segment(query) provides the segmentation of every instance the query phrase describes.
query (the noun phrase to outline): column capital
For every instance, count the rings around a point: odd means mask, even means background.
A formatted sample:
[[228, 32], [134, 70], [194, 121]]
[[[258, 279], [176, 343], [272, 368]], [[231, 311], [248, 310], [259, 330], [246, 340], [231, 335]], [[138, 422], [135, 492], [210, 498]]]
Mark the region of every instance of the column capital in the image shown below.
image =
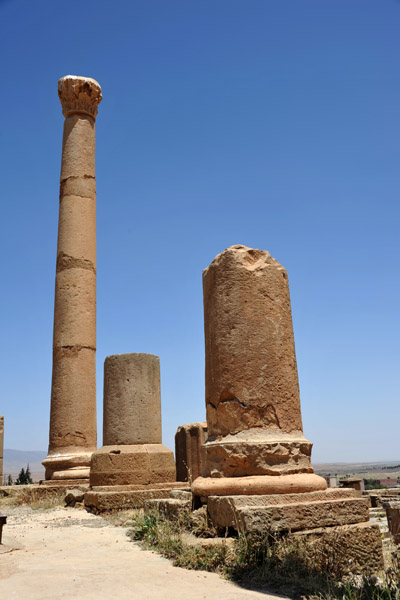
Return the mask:
[[67, 75], [58, 81], [58, 93], [62, 106], [63, 115], [67, 117], [75, 113], [87, 114], [95, 120], [98, 110], [98, 105], [102, 99], [101, 87], [97, 81], [91, 78], [71, 75]]

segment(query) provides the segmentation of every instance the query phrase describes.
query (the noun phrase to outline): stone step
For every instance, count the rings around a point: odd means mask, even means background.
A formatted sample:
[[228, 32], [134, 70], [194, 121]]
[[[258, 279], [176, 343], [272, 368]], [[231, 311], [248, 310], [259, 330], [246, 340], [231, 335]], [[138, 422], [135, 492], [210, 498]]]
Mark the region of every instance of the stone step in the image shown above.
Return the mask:
[[[230, 508], [227, 502], [221, 503], [216, 502], [208, 503], [208, 513], [215, 527], [232, 527], [240, 532], [269, 533], [296, 531], [321, 527], [333, 526], [365, 522], [369, 520], [368, 502], [361, 498], [351, 498], [331, 499], [329, 497], [324, 500], [312, 501], [301, 501], [283, 504], [269, 505], [241, 505], [232, 501]], [[222, 506], [226, 510], [221, 510]]]
[[176, 485], [176, 483], [156, 488], [149, 486], [148, 488], [120, 491], [114, 491], [110, 490], [106, 491], [90, 491], [85, 494], [84, 503], [87, 509], [97, 514], [104, 512], [109, 512], [118, 510], [129, 509], [142, 508], [146, 500], [165, 498], [169, 498], [172, 490], [172, 485]]

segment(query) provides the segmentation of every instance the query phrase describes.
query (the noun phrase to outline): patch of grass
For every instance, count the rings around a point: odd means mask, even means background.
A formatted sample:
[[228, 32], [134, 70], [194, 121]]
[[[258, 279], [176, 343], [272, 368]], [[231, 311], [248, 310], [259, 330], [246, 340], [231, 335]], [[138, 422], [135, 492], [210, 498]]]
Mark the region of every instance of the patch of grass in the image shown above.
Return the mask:
[[60, 489], [60, 490], [57, 494], [52, 490], [47, 490], [44, 488], [40, 488], [37, 486], [23, 486], [17, 489], [16, 486], [9, 495], [3, 495], [0, 501], [0, 505], [3, 507], [13, 507], [25, 505], [35, 510], [49, 510], [58, 506], [63, 506], [64, 502], [65, 490]]
[[375, 577], [344, 578], [340, 566], [341, 562], [334, 552], [325, 552], [322, 558], [317, 548], [301, 538], [252, 535], [239, 535], [233, 546], [221, 545], [208, 547], [185, 545], [180, 535], [185, 531], [196, 532], [204, 535], [212, 533], [205, 520], [203, 524], [198, 514], [194, 521], [190, 515], [180, 515], [173, 521], [167, 519], [154, 510], [146, 512], [139, 510], [133, 517], [132, 528], [128, 533], [133, 540], [140, 541], [145, 548], [155, 550], [173, 561], [173, 565], [193, 569], [217, 572], [248, 587], [266, 588], [289, 595], [294, 598], [305, 598], [316, 600], [400, 600], [400, 581], [398, 568], [389, 569], [383, 579], [379, 580]]
[[190, 519], [188, 515], [180, 515], [177, 519], [172, 521], [161, 517], [157, 511], [153, 510], [145, 512], [139, 510], [133, 518], [133, 528], [127, 533], [134, 541], [141, 541], [144, 547], [158, 551], [164, 556], [172, 560], [174, 565], [196, 570], [202, 570], [223, 573], [229, 549], [225, 547], [212, 547], [190, 546], [184, 545], [180, 537], [183, 531], [190, 531]]

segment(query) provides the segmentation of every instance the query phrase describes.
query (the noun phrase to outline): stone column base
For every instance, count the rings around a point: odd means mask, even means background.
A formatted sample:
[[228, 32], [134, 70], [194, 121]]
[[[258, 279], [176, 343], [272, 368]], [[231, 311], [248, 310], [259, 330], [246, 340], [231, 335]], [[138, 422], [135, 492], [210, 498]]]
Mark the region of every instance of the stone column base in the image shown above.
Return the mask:
[[222, 477], [218, 478], [204, 477], [199, 477], [192, 483], [192, 490], [194, 494], [205, 499], [209, 496], [255, 495], [286, 494], [301, 493], [325, 490], [328, 484], [324, 478], [312, 473], [299, 473], [291, 475], [235, 477]]
[[210, 438], [203, 444], [204, 460], [205, 469], [202, 475], [208, 477], [236, 477], [268, 475], [272, 476], [302, 473], [313, 473], [311, 462], [312, 443], [306, 439], [301, 431], [286, 433], [276, 429], [248, 429], [235, 434], [230, 434], [222, 437]]
[[148, 485], [169, 482], [175, 482], [175, 465], [173, 452], [161, 444], [139, 444], [135, 445], [122, 445], [104, 446], [92, 455], [90, 475], [90, 486], [137, 485]]
[[90, 472], [90, 463], [93, 450], [86, 452], [77, 452], [73, 453], [65, 452], [61, 452], [50, 454], [41, 462], [45, 468], [45, 480], [88, 480]]
[[321, 569], [329, 562], [345, 573], [362, 574], [378, 574], [383, 568], [383, 552], [379, 525], [369, 522], [369, 501], [365, 498], [360, 498], [355, 490], [349, 489], [331, 488], [324, 491], [318, 491], [309, 493], [260, 495], [248, 496], [212, 496], [207, 499], [207, 510], [211, 523], [218, 528], [234, 528], [240, 533], [270, 535], [290, 534], [295, 539], [304, 541], [308, 545], [315, 545], [314, 554]]

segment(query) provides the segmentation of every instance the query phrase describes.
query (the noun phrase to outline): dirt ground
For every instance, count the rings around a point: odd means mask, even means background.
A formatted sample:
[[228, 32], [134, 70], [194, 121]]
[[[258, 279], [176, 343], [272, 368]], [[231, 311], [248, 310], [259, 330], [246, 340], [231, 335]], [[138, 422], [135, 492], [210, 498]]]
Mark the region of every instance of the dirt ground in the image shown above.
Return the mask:
[[22, 506], [4, 511], [9, 517], [3, 529], [3, 543], [0, 547], [0, 594], [2, 598], [24, 600], [53, 600], [78, 598], [82, 600], [130, 599], [139, 600], [262, 600], [278, 599], [275, 595], [247, 590], [221, 578], [217, 574], [174, 568], [169, 561], [152, 552], [144, 551], [127, 537], [125, 528], [113, 526], [100, 517], [88, 513], [82, 509], [62, 508], [41, 511]]

